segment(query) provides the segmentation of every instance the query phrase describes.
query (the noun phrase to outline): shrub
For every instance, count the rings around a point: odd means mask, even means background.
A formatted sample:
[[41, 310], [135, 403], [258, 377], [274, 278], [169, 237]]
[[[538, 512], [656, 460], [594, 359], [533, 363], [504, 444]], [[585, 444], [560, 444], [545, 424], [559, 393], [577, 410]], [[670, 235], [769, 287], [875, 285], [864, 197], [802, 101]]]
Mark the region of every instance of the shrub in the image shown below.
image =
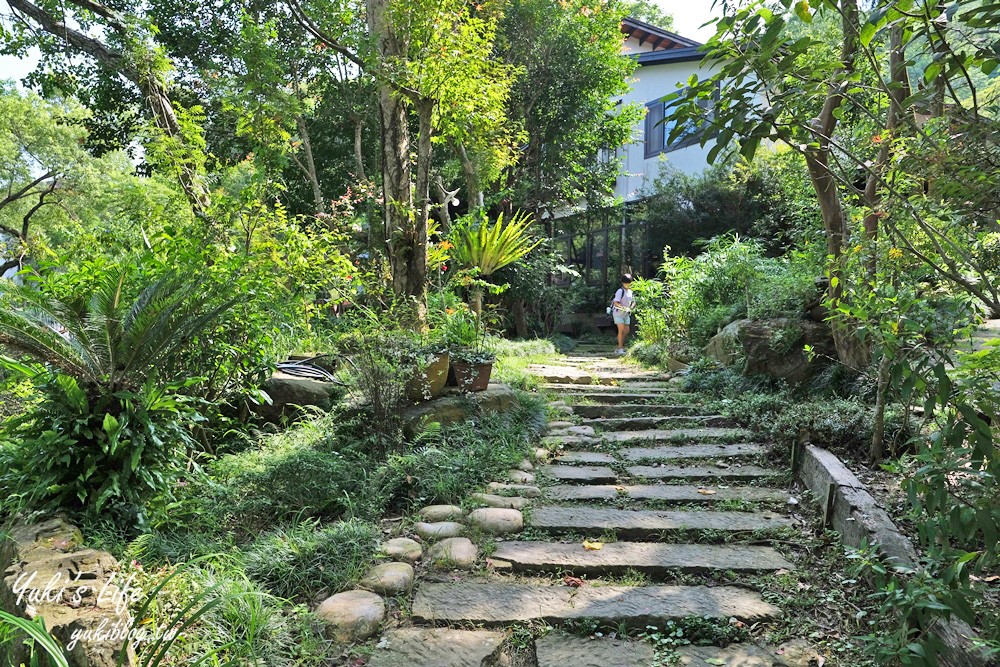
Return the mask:
[[323, 526], [313, 521], [304, 521], [285, 529], [278, 529], [260, 537], [243, 551], [243, 562], [249, 577], [267, 587], [270, 592], [279, 597], [311, 602], [321, 596], [337, 593], [351, 586], [362, 577], [373, 561], [378, 547], [380, 532], [374, 524], [351, 520]]
[[39, 510], [78, 509], [93, 514], [105, 512], [127, 526], [145, 523], [144, 503], [157, 493], [172, 497], [174, 483], [184, 471], [189, 451], [195, 446], [188, 427], [199, 417], [191, 399], [154, 386], [150, 381], [136, 391], [122, 391], [90, 398], [73, 377], [25, 367], [25, 373], [34, 372], [33, 382], [44, 398], [30, 413], [8, 420], [3, 431], [10, 442], [0, 449], [0, 486], [27, 508]]

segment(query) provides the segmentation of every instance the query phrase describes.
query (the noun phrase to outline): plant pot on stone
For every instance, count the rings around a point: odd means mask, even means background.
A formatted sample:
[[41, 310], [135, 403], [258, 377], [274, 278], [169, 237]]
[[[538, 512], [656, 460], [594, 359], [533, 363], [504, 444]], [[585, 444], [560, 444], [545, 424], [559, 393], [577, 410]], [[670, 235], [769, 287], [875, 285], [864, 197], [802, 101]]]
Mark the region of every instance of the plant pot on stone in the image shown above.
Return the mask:
[[483, 351], [467, 350], [454, 352], [451, 364], [457, 386], [464, 392], [479, 392], [484, 391], [488, 388], [495, 356], [491, 353]]
[[450, 352], [442, 347], [424, 348], [415, 358], [416, 366], [414, 374], [407, 385], [407, 397], [414, 402], [420, 402], [430, 400], [440, 395], [445, 387], [449, 376], [450, 360]]

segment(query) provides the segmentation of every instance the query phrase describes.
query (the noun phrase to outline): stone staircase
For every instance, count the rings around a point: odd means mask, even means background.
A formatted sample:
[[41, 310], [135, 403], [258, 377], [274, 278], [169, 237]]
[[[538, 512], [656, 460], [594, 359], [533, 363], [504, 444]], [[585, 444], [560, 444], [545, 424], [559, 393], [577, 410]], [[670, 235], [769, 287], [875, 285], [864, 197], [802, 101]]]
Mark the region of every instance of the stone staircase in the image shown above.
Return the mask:
[[[526, 464], [507, 481], [491, 484], [488, 493], [472, 497], [479, 503], [522, 510], [524, 531], [497, 537], [487, 571], [424, 577], [416, 587], [410, 616], [417, 629], [390, 631], [387, 650], [375, 652], [370, 667], [496, 667], [503, 664], [519, 667], [649, 667], [660, 664], [650, 643], [619, 635], [584, 638], [557, 629], [501, 660], [510, 635], [500, 631], [517, 624], [571, 628], [580, 624], [638, 630], [696, 617], [707, 622], [752, 624], [777, 618], [783, 612], [754, 589], [730, 583], [732, 575], [792, 571], [796, 567], [770, 540], [793, 526], [788, 510], [791, 494], [779, 484], [788, 474], [767, 464], [767, 447], [698, 404], [698, 397], [684, 394], [662, 373], [637, 370], [608, 355], [608, 349], [585, 345], [560, 362], [531, 369], [540, 377], [559, 419], [550, 423], [534, 466]], [[747, 643], [721, 647], [680, 647], [678, 664], [687, 666], [804, 667], [810, 663], [804, 653]]]

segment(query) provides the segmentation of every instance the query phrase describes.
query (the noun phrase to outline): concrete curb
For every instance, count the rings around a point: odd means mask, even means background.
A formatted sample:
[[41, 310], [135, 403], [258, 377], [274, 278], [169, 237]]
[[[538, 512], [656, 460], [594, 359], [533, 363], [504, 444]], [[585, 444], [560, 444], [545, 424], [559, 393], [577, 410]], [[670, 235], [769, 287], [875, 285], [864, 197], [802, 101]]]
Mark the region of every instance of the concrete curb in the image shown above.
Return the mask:
[[[878, 545], [881, 552], [891, 563], [912, 568], [920, 568], [918, 556], [910, 540], [898, 530], [887, 513], [879, 507], [876, 501], [861, 482], [834, 454], [823, 448], [808, 445], [797, 459], [796, 477], [820, 502], [827, 524], [840, 534], [845, 545], [857, 548], [863, 543]], [[962, 621], [953, 619], [935, 625], [931, 630], [948, 648], [947, 654], [938, 655], [939, 664], [945, 667], [989, 667], [992, 663], [969, 641], [976, 636], [974, 630]]]

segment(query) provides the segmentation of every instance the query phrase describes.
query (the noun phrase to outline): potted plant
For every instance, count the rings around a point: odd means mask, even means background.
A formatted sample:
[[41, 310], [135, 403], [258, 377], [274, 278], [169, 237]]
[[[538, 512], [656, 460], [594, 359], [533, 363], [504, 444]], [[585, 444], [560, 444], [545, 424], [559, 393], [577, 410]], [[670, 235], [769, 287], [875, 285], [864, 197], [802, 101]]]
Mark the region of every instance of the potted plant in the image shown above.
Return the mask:
[[414, 402], [426, 401], [439, 396], [445, 388], [448, 379], [450, 366], [450, 353], [444, 341], [422, 341], [414, 343], [405, 353], [405, 362], [413, 367], [413, 374], [406, 387], [407, 398]]
[[462, 390], [468, 392], [484, 391], [488, 387], [495, 355], [486, 349], [486, 333], [482, 323], [482, 318], [472, 311], [462, 309], [449, 314], [443, 326], [445, 338], [451, 351], [451, 366], [455, 384]]
[[466, 392], [476, 392], [485, 391], [488, 387], [495, 356], [490, 352], [484, 350], [466, 349], [455, 352], [452, 363], [456, 384], [462, 390]]

